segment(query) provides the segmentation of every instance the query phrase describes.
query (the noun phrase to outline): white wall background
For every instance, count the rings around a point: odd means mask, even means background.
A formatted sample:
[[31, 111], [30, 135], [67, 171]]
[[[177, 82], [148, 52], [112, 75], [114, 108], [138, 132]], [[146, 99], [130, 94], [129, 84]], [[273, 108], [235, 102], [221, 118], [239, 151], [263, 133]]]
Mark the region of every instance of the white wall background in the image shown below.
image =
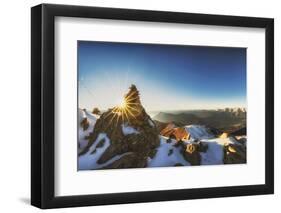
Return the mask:
[[[1, 31], [0, 36], [0, 93], [1, 101], [0, 108], [1, 142], [0, 163], [1, 167], [0, 184], [0, 212], [36, 212], [41, 211], [29, 205], [30, 189], [30, 7], [43, 2], [35, 0], [23, 1], [22, 0], [1, 1], [0, 22]], [[117, 1], [111, 0], [104, 1], [100, 0], [55, 0], [51, 1], [45, 0], [44, 3], [71, 4], [76, 4], [94, 6], [119, 7], [140, 9], [161, 10], [202, 13], [234, 15], [269, 17], [275, 18], [275, 127], [276, 134], [275, 139], [275, 195], [195, 200], [189, 201], [181, 201], [118, 205], [50, 210], [52, 212], [91, 212], [95, 211], [104, 212], [166, 212], [178, 211], [183, 212], [206, 212], [213, 211], [230, 213], [240, 211], [246, 212], [263, 211], [270, 212], [281, 208], [281, 170], [280, 166], [281, 158], [280, 132], [281, 124], [281, 93], [281, 75], [278, 71], [281, 67], [279, 59], [281, 54], [280, 40], [281, 36], [281, 15], [280, 11], [281, 5], [278, 0], [249, 1], [243, 0], [228, 1], [222, 0], [196, 0], [192, 1], [182, 0], [121, 0]]]

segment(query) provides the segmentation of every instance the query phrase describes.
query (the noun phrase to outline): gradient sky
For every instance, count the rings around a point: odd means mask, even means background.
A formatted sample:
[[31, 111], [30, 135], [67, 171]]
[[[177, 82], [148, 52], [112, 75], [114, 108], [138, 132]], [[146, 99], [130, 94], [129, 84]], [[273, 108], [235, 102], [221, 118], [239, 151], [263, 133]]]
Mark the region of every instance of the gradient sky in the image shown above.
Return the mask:
[[142, 104], [149, 111], [197, 109], [212, 109], [228, 107], [246, 107], [246, 48], [207, 47], [176, 45], [164, 45], [106, 42], [78, 41], [78, 68], [79, 90], [79, 107], [90, 109], [97, 107], [104, 110], [114, 106], [119, 103], [131, 84], [135, 84], [140, 92]]

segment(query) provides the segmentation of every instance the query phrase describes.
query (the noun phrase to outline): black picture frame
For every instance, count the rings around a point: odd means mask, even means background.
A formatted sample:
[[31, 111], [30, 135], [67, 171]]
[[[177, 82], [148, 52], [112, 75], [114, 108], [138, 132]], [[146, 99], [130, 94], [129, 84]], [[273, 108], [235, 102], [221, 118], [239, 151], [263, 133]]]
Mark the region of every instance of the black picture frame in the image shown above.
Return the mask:
[[[31, 204], [37, 207], [45, 209], [50, 208], [70, 207], [112, 204], [131, 203], [161, 201], [204, 198], [215, 198], [220, 197], [270, 194], [274, 193], [274, 20], [270, 18], [245, 17], [172, 12], [107, 8], [97, 7], [75, 6], [46, 4], [42, 4], [31, 8], [31, 115]], [[97, 18], [106, 19], [125, 20], [155, 22], [209, 25], [261, 28], [265, 28], [266, 36], [265, 60], [266, 110], [266, 132], [265, 139], [266, 143], [265, 152], [265, 184], [259, 185], [254, 185], [191, 189], [187, 189], [156, 191], [121, 193], [66, 196], [56, 197], [54, 194], [55, 185], [54, 156], [55, 107], [54, 62], [54, 21], [57, 16], [70, 17]]]

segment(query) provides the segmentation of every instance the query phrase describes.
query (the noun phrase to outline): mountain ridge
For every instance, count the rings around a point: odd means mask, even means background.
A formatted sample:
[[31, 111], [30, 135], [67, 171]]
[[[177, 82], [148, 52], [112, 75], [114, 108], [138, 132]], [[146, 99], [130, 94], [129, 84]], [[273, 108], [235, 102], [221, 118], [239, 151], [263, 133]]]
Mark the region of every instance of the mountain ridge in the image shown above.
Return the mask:
[[[243, 134], [240, 139], [217, 130], [213, 127], [201, 124], [205, 118], [200, 118], [193, 114], [177, 114], [177, 118], [183, 117], [176, 122], [168, 123], [169, 129], [166, 123], [155, 121], [147, 114], [141, 103], [139, 93], [135, 85], [132, 85], [129, 90], [124, 96], [123, 102], [119, 105], [109, 109], [101, 114], [93, 114], [95, 111], [90, 112], [85, 109], [83, 110], [79, 109], [78, 127], [78, 170], [107, 169], [136, 168], [171, 166], [215, 165], [222, 164], [246, 163], [246, 138]], [[191, 120], [189, 125], [181, 124], [187, 120]], [[166, 132], [161, 132], [165, 127], [168, 128]], [[160, 115], [165, 117], [168, 114], [162, 113]], [[232, 114], [232, 111], [227, 111], [228, 114]], [[238, 131], [237, 134], [244, 133]], [[173, 114], [170, 118], [174, 118]]]
[[218, 129], [222, 131], [233, 132], [231, 131], [237, 130], [243, 127], [246, 127], [246, 109], [227, 108], [223, 110], [191, 110], [193, 111], [188, 110], [185, 112], [176, 113], [166, 112], [160, 112], [152, 118], [154, 120], [160, 122], [169, 123], [171, 122], [178, 123], [181, 125], [198, 124], [210, 126], [214, 128]]

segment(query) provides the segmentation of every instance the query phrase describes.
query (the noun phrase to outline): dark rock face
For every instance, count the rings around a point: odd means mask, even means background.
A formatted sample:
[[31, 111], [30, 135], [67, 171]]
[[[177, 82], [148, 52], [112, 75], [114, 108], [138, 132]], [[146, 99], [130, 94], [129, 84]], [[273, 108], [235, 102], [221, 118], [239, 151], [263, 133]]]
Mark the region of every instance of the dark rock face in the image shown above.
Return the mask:
[[80, 124], [84, 131], [86, 131], [89, 127], [89, 122], [87, 118], [84, 118], [81, 122]]
[[[129, 153], [104, 168], [133, 168], [146, 167], [147, 159], [155, 150], [160, 144], [158, 133], [156, 126], [141, 104], [138, 91], [134, 84], [132, 85], [128, 93], [124, 97], [124, 104], [110, 109], [102, 114], [96, 123], [92, 133], [90, 134], [88, 144], [85, 148], [79, 155], [82, 155], [88, 152], [89, 148], [95, 143], [101, 143], [97, 139], [100, 133], [105, 133], [110, 140], [110, 146], [105, 151], [98, 161], [99, 164], [103, 164], [115, 156], [124, 154], [125, 153]], [[124, 129], [129, 128], [136, 130], [132, 133], [128, 134]]]
[[242, 145], [236, 144], [229, 144], [224, 147], [224, 164], [237, 164], [246, 163], [246, 147]]
[[103, 168], [103, 169], [107, 169], [124, 168], [142, 168], [146, 167], [147, 163], [147, 158], [144, 156], [140, 155], [137, 153], [131, 153], [129, 154], [124, 156], [120, 159], [115, 161], [111, 164]]

